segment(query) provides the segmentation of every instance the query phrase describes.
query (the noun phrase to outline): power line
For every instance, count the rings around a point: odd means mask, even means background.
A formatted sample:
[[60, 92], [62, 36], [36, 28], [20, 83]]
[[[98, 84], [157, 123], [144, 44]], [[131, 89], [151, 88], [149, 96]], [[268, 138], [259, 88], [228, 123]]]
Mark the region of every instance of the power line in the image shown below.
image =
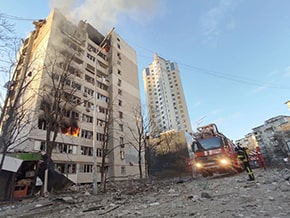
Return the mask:
[[[231, 81], [248, 85], [257, 86], [266, 86], [267, 88], [278, 89], [290, 90], [290, 87], [286, 87], [274, 84], [264, 83], [250, 79], [248, 78], [235, 75], [229, 74], [207, 69], [203, 67], [194, 66], [178, 62], [178, 66], [183, 66], [189, 69], [189, 70], [193, 70], [197, 73], [207, 74], [207, 75], [215, 77], [221, 79], [223, 79]], [[26, 21], [30, 21], [39, 20], [37, 19], [25, 18], [7, 14], [2, 13], [1, 16], [8, 19], [15, 20]], [[138, 47], [148, 52], [155, 53], [155, 51], [139, 45], [136, 43], [132, 43], [134, 44]], [[138, 54], [138, 56], [148, 58], [153, 58], [148, 56]]]
[[1, 13], [1, 17], [12, 20], [26, 21], [30, 21], [39, 20], [37, 19], [25, 18], [16, 16], [3, 13]]
[[[257, 87], [264, 86], [268, 88], [275, 89], [290, 90], [290, 86], [282, 86], [277, 84], [271, 83], [264, 83], [259, 81], [244, 77], [236, 75], [229, 74], [213, 70], [210, 70], [203, 67], [194, 66], [187, 64], [179, 62], [177, 62], [178, 66], [182, 66], [186, 68], [195, 72], [195, 73], [204, 74], [221, 79], [222, 79], [239, 83], [247, 85], [255, 86]], [[145, 48], [134, 43], [136, 46], [147, 51], [154, 53], [155, 52], [147, 48]], [[138, 56], [146, 58], [152, 58], [145, 55], [138, 55]]]
[[195, 70], [196, 72], [205, 74], [222, 79], [223, 79], [244, 84], [248, 85], [257, 86], [266, 86], [267, 88], [278, 89], [283, 89], [290, 90], [290, 87], [282, 86], [276, 84], [270, 83], [265, 83], [255, 80], [244, 77], [239, 76], [230, 74], [228, 74], [216, 71], [210, 70], [204, 68], [193, 66], [186, 64], [179, 63], [178, 65], [188, 67], [188, 69]]

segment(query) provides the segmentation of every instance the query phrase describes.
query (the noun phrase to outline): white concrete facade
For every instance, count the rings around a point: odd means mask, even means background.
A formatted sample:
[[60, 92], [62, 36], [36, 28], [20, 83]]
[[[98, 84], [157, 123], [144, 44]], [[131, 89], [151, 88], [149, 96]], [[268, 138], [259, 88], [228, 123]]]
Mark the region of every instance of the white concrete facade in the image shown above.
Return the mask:
[[[76, 183], [92, 183], [93, 149], [93, 135], [98, 136], [97, 147], [97, 160], [98, 172], [101, 162], [101, 150], [102, 137], [104, 133], [103, 122], [109, 109], [112, 113], [112, 123], [110, 123], [109, 138], [109, 150], [113, 149], [106, 159], [106, 165], [108, 169], [108, 177], [114, 179], [125, 179], [134, 176], [139, 176], [138, 153], [128, 142], [129, 128], [134, 129], [135, 121], [131, 113], [136, 107], [140, 107], [140, 95], [136, 52], [114, 30], [108, 38], [110, 49], [101, 50], [100, 43], [105, 37], [89, 24], [81, 21], [78, 26], [71, 23], [57, 10], [53, 10], [46, 20], [37, 22], [36, 29], [25, 41], [27, 45], [22, 48], [28, 55], [24, 58], [30, 62], [29, 69], [35, 77], [25, 97], [34, 96], [27, 109], [34, 112], [30, 115], [32, 130], [16, 149], [28, 151], [39, 151], [44, 148], [45, 140], [45, 131], [41, 122], [40, 94], [51, 87], [52, 80], [48, 77], [47, 69], [52, 67], [54, 62], [53, 71], [60, 71], [66, 57], [73, 55], [69, 67], [74, 76], [71, 80], [67, 82], [67, 86], [76, 88], [73, 99], [81, 103], [70, 111], [70, 117], [76, 121], [80, 132], [74, 135], [59, 133], [56, 139], [57, 145], [53, 152], [52, 156], [57, 168], [65, 174]], [[96, 96], [97, 110], [97, 117], [93, 118], [94, 96]], [[93, 119], [96, 119], [97, 127], [96, 133], [93, 133]], [[97, 93], [94, 93], [95, 84]], [[142, 166], [144, 174], [144, 161]], [[97, 178], [100, 179], [100, 173]]]
[[166, 60], [155, 54], [153, 62], [149, 66], [143, 70], [143, 80], [145, 89], [148, 111], [150, 118], [155, 125], [156, 126], [151, 126], [151, 132], [157, 131], [157, 134], [163, 132], [174, 129], [174, 130], [179, 131], [184, 130], [188, 132], [192, 132], [188, 111], [184, 95], [180, 74], [177, 63]]

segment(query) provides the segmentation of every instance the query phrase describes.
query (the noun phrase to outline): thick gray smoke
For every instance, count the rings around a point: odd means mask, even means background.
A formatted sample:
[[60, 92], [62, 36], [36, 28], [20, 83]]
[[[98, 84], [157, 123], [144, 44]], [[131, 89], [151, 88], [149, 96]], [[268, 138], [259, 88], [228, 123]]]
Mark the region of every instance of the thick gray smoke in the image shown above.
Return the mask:
[[95, 27], [102, 32], [106, 32], [107, 31], [117, 24], [119, 16], [124, 15], [129, 17], [137, 22], [143, 22], [147, 19], [151, 17], [157, 7], [158, 0], [51, 0], [50, 3], [51, 8], [57, 8], [70, 20], [75, 23], [81, 20], [86, 20]]

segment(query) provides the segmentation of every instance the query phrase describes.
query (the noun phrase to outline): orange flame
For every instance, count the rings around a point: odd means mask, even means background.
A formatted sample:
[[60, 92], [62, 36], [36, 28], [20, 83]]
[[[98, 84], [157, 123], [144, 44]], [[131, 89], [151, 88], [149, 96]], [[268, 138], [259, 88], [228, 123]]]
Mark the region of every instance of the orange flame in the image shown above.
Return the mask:
[[104, 46], [103, 51], [108, 52], [109, 52], [110, 48], [111, 47], [107, 44], [108, 45]]
[[63, 134], [68, 135], [74, 136], [77, 137], [79, 136], [80, 128], [76, 127], [70, 127], [68, 128], [62, 132]]

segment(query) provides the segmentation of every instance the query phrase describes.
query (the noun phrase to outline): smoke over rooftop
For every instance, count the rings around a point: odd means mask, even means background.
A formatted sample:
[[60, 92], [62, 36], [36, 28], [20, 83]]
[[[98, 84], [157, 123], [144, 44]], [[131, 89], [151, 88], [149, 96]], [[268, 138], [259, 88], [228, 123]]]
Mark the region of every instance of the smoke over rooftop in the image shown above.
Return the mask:
[[110, 29], [117, 24], [119, 16], [124, 15], [138, 22], [144, 21], [144, 18], [150, 18], [158, 2], [157, 0], [60, 0], [50, 0], [50, 4], [51, 8], [58, 8], [68, 19], [77, 24], [81, 20], [86, 20], [96, 28], [103, 32], [106, 32]]

